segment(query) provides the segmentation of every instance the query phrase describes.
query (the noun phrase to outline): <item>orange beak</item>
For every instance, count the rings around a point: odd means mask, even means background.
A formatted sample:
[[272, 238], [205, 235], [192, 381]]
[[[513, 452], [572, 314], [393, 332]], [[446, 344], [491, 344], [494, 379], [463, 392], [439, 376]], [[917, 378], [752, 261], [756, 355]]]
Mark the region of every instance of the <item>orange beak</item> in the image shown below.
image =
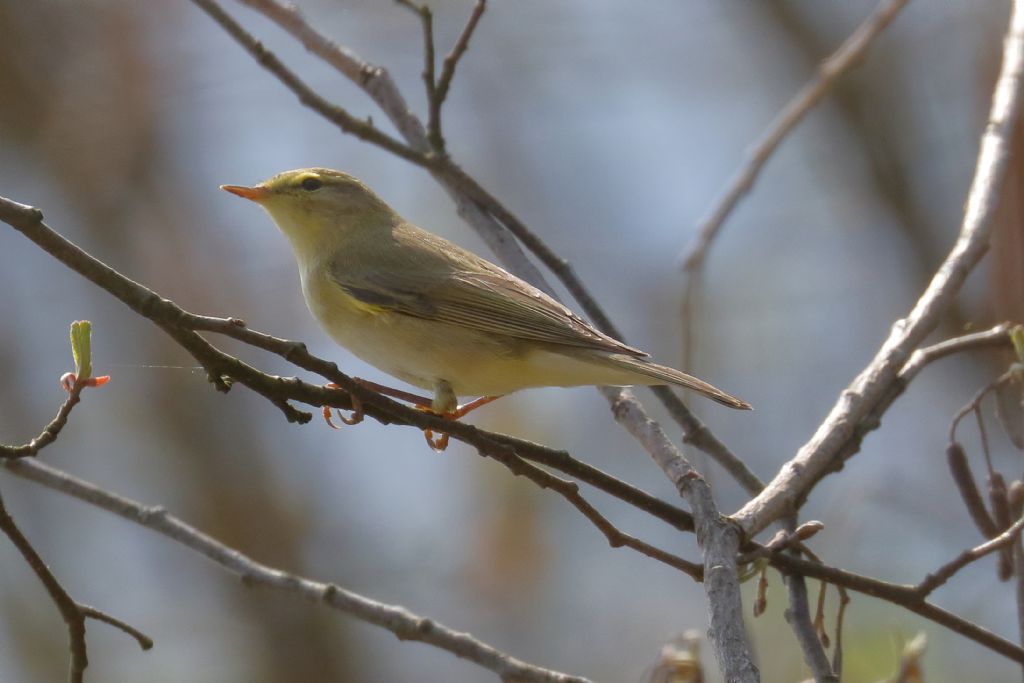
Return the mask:
[[251, 187], [232, 185], [220, 185], [221, 189], [236, 195], [255, 202], [259, 202], [267, 196], [269, 192], [267, 188], [259, 185]]

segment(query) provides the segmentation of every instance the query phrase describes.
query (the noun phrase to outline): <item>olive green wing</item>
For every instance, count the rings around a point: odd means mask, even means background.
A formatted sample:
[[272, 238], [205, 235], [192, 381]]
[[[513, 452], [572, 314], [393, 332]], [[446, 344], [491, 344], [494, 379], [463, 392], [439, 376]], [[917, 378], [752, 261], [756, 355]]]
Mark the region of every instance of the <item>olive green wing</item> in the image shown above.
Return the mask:
[[[648, 355], [600, 332], [570, 310], [536, 288], [462, 249], [456, 254], [447, 254], [443, 261], [424, 268], [421, 258], [388, 268], [387, 272], [363, 267], [347, 258], [333, 264], [329, 269], [335, 282], [352, 297], [364, 303], [398, 313], [428, 320], [432, 320], [514, 338], [644, 357]], [[450, 251], [454, 246], [447, 242], [445, 246]]]

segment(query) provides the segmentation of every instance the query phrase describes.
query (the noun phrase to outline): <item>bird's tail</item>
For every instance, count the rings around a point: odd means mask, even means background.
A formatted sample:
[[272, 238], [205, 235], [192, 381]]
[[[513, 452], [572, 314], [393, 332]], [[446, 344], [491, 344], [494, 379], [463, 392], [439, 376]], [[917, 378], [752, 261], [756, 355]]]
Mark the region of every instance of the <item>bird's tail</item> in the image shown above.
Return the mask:
[[732, 396], [704, 381], [675, 369], [657, 364], [644, 359], [618, 354], [605, 357], [615, 365], [637, 376], [633, 383], [646, 385], [673, 384], [695, 391], [717, 402], [735, 409], [749, 410], [753, 407], [747, 402]]

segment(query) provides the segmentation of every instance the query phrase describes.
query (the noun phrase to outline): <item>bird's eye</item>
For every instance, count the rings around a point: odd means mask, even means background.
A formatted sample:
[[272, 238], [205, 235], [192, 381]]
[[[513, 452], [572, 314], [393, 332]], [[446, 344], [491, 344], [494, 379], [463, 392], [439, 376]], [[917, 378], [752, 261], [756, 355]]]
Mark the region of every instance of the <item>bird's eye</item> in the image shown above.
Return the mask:
[[320, 189], [323, 185], [322, 181], [318, 178], [314, 177], [307, 177], [301, 181], [301, 186], [303, 190], [310, 191], [314, 191]]

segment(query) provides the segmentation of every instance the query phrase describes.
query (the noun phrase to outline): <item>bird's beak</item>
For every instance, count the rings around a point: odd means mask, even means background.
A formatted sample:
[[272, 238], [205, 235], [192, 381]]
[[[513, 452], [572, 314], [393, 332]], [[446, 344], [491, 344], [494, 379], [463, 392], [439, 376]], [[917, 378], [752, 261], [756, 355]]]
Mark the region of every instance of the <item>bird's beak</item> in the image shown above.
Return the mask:
[[233, 194], [258, 203], [269, 195], [269, 191], [265, 186], [259, 185], [251, 187], [232, 185], [220, 185], [221, 189]]

